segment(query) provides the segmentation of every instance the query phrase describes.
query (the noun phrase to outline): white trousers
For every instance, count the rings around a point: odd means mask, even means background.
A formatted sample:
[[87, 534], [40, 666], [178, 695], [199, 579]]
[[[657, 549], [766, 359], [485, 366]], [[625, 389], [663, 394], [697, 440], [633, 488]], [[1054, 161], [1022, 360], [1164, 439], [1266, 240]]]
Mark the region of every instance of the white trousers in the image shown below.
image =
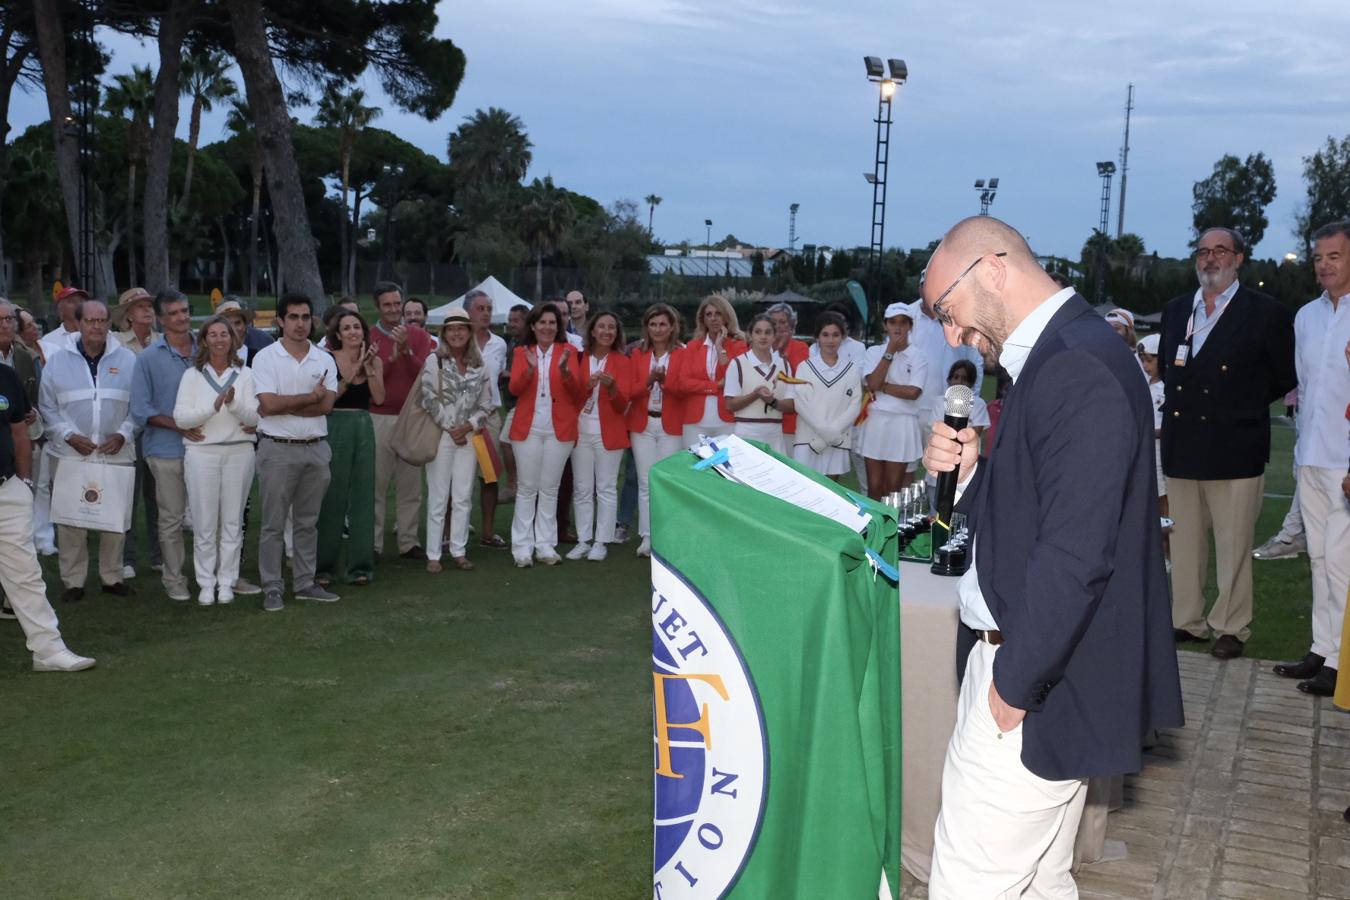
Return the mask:
[[668, 435], [662, 426], [661, 418], [649, 416], [646, 429], [642, 432], [629, 432], [638, 479], [639, 535], [644, 538], [650, 536], [650, 504], [649, 473], [654, 464], [680, 451], [684, 445], [681, 436]]
[[933, 900], [999, 900], [1006, 898], [1078, 898], [1071, 872], [1073, 849], [1086, 795], [1086, 780], [1046, 781], [1026, 769], [1021, 760], [1022, 725], [1001, 734], [989, 708], [988, 698], [996, 647], [979, 641], [969, 655], [959, 700], [956, 725], [946, 755], [942, 781], [942, 807], [936, 827], [928, 896]]
[[45, 583], [34, 547], [34, 494], [15, 476], [0, 484], [0, 582], [26, 638], [26, 645], [36, 660], [48, 658], [66, 648], [59, 631], [57, 616], [47, 599]]
[[572, 452], [574, 526], [580, 543], [596, 542], [606, 544], [613, 542], [617, 516], [617, 481], [624, 451], [605, 449], [601, 434], [580, 434]]
[[33, 455], [34, 466], [36, 470], [34, 480], [36, 492], [33, 501], [35, 540], [38, 546], [49, 550], [56, 545], [55, 529], [50, 517], [51, 492], [55, 462], [54, 456], [46, 449], [48, 443], [44, 442], [41, 450]]
[[1289, 510], [1282, 523], [1279, 533], [1287, 538], [1292, 539], [1304, 534], [1304, 530], [1298, 486], [1299, 478], [1299, 468], [1296, 464], [1293, 468], [1294, 482], [1295, 486]]
[[452, 504], [450, 519], [450, 553], [452, 557], [463, 557], [466, 553], [470, 511], [474, 482], [477, 472], [477, 458], [471, 437], [466, 437], [464, 445], [457, 445], [447, 432], [442, 432], [435, 458], [426, 466], [428, 498], [426, 528], [426, 554], [429, 561], [441, 559], [448, 498]]
[[184, 478], [187, 487], [193, 532], [193, 566], [198, 586], [204, 593], [220, 588], [230, 592], [238, 579], [242, 546], [242, 527], [246, 493], [253, 478], [255, 451], [251, 443], [218, 445], [186, 445], [183, 463]]
[[1344, 471], [1302, 465], [1298, 470], [1298, 495], [1300, 499], [1312, 580], [1312, 652], [1325, 657], [1329, 666], [1335, 667], [1338, 663], [1347, 595], [1350, 590], [1350, 505], [1341, 488]]
[[704, 409], [702, 418], [696, 423], [683, 425], [682, 434], [683, 446], [688, 447], [697, 444], [700, 434], [710, 437], [728, 435], [734, 432], [735, 422], [722, 421], [715, 398], [709, 397], [704, 399]]
[[555, 556], [558, 536], [557, 511], [559, 484], [573, 447], [573, 442], [560, 442], [551, 432], [531, 431], [525, 440], [512, 443], [517, 465], [517, 491], [511, 530], [512, 554], [518, 560], [529, 559], [532, 552], [542, 556]]
[[734, 433], [744, 439], [760, 441], [769, 445], [772, 450], [780, 455], [788, 455], [786, 439], [781, 422], [772, 423], [735, 422]]

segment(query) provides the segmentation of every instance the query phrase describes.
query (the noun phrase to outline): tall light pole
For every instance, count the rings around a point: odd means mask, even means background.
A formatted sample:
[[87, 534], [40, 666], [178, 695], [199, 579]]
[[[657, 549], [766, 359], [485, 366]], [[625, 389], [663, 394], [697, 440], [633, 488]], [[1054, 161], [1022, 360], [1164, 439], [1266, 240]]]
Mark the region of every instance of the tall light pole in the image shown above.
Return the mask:
[[1115, 162], [1104, 161], [1096, 163], [1098, 175], [1102, 178], [1102, 187], [1099, 226], [1097, 232], [1097, 243], [1098, 273], [1096, 289], [1096, 304], [1105, 303], [1106, 283], [1106, 267], [1107, 263], [1106, 244], [1109, 239], [1107, 229], [1109, 225], [1111, 182], [1116, 170]]
[[711, 228], [713, 223], [711, 219], [705, 219], [705, 225], [707, 229], [707, 234], [705, 242], [705, 277], [711, 278], [710, 258], [711, 242]]
[[881, 258], [884, 251], [884, 237], [886, 190], [889, 159], [890, 130], [892, 123], [892, 99], [898, 87], [906, 82], [908, 75], [907, 66], [903, 60], [890, 58], [884, 68], [880, 57], [865, 56], [864, 61], [868, 80], [879, 85], [875, 159], [873, 171], [864, 175], [873, 188], [872, 226], [869, 256], [873, 296], [870, 300], [869, 307], [878, 309], [882, 300], [878, 283]]
[[1133, 95], [1134, 96], [1133, 84], [1131, 82], [1128, 86], [1127, 101], [1125, 112], [1125, 120], [1124, 139], [1120, 155], [1121, 162], [1120, 175], [1119, 207], [1116, 237], [1120, 238], [1123, 233], [1130, 144], [1130, 124], [1131, 114], [1134, 107]]
[[795, 253], [796, 234], [795, 229], [795, 221], [797, 213], [801, 204], [793, 202], [789, 208], [790, 213], [789, 232], [789, 244], [788, 248], [789, 254]]
[[990, 207], [995, 198], [1000, 179], [996, 177], [988, 179], [987, 184], [985, 179], [977, 179], [974, 184], [974, 188], [980, 195], [980, 216], [988, 216]]

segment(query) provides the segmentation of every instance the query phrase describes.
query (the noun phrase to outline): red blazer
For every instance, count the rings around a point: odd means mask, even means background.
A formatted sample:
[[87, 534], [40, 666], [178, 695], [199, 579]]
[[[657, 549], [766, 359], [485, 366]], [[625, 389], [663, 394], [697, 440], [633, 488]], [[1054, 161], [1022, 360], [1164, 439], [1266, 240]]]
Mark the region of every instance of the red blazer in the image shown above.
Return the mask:
[[[577, 425], [580, 408], [585, 399], [585, 381], [582, 375], [582, 363], [576, 350], [565, 339], [555, 342], [548, 376], [552, 403], [552, 418], [555, 437], [562, 442], [575, 441], [578, 433]], [[508, 389], [518, 400], [510, 433], [511, 441], [522, 441], [528, 436], [534, 416], [538, 379], [537, 367], [531, 367], [526, 356], [535, 354], [535, 344], [518, 346], [514, 352]], [[569, 377], [565, 378], [560, 370], [563, 358], [568, 358]]]
[[[706, 370], [707, 339], [700, 339], [690, 343], [680, 350], [673, 353], [665, 381], [668, 398], [673, 397], [682, 408], [679, 421], [683, 424], [695, 424], [701, 419], [704, 406], [704, 398], [710, 395], [716, 396], [719, 415], [724, 422], [734, 422], [734, 415], [726, 406], [721, 382], [725, 376], [727, 363], [720, 364], [716, 367], [714, 379], [709, 379]], [[742, 341], [727, 339], [724, 344], [728, 361], [745, 352], [748, 345]]]
[[[614, 392], [602, 387], [599, 392], [598, 405], [602, 442], [607, 450], [620, 450], [630, 447], [626, 417], [629, 404], [631, 377], [631, 361], [620, 351], [612, 349], [606, 358], [605, 372], [615, 377]], [[589, 383], [591, 355], [587, 353], [582, 356], [581, 382], [583, 389]], [[589, 397], [583, 397], [582, 407]]]
[[[810, 347], [805, 342], [795, 339], [790, 339], [783, 353], [788, 369], [788, 375], [795, 375], [797, 368], [809, 357]], [[783, 417], [783, 430], [785, 434], [795, 434], [797, 418], [796, 413], [785, 413]]]
[[[645, 431], [648, 421], [648, 405], [650, 398], [650, 390], [647, 382], [653, 355], [651, 351], [642, 351], [635, 348], [629, 360], [630, 374], [629, 394], [630, 402], [627, 418], [627, 427], [630, 432], [639, 433]], [[683, 404], [670, 395], [669, 390], [664, 388], [661, 421], [666, 435], [678, 436], [682, 434], [681, 419]], [[670, 369], [673, 365], [678, 349], [673, 349], [667, 363], [666, 386], [670, 384]]]

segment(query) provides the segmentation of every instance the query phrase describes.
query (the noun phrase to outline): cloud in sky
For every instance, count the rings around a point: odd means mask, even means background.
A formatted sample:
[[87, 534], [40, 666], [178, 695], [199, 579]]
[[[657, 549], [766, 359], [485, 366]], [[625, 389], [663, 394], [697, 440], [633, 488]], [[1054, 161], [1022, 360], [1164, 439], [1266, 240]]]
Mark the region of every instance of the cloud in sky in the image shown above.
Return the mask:
[[[835, 9], [803, 0], [578, 0], [568, 4], [528, 0], [509, 4], [441, 3], [439, 33], [455, 40], [468, 54], [468, 72], [452, 110], [433, 124], [397, 112], [372, 82], [366, 89], [386, 111], [378, 123], [444, 159], [446, 135], [476, 108], [503, 107], [524, 120], [535, 148], [530, 177], [550, 174], [560, 183], [605, 202], [657, 193], [656, 232], [665, 241], [702, 240], [704, 218], [714, 219], [714, 236], [732, 233], [749, 242], [785, 245], [789, 203], [799, 202], [799, 240], [842, 247], [868, 243], [872, 192], [861, 176], [873, 166], [877, 92], [864, 78], [862, 55], [905, 58], [911, 77], [895, 101], [886, 238], [889, 245], [922, 246], [979, 206], [972, 180], [995, 175], [1003, 180], [993, 211], [1025, 232], [1039, 251], [1075, 256], [1098, 219], [1100, 187], [1094, 162], [1118, 159], [1127, 82], [1137, 85], [1125, 226], [1165, 256], [1184, 253], [1189, 235], [1191, 186], [1224, 154], [1265, 153], [1273, 159], [1279, 190], [1260, 255], [1277, 257], [1293, 246], [1292, 217], [1302, 198], [1301, 159], [1347, 128], [1343, 91], [1350, 4], [1308, 0], [1286, 10], [1248, 0], [1209, 4], [1144, 0], [1107, 13], [1062, 0], [1025, 4], [846, 3]], [[149, 49], [121, 39], [114, 44], [113, 72], [155, 60]], [[17, 98], [14, 117], [18, 126], [46, 118], [41, 98]], [[222, 116], [208, 118], [204, 139], [220, 135]]]

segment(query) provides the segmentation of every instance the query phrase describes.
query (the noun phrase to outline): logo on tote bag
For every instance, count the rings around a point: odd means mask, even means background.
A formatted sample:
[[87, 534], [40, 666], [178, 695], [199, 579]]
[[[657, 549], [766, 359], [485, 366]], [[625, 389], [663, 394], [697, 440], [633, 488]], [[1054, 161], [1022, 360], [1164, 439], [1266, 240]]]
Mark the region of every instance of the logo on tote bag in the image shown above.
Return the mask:
[[734, 639], [705, 598], [677, 572], [660, 559], [652, 557], [652, 583], [655, 796], [653, 886], [656, 898], [720, 898], [734, 885], [752, 851], [761, 826], [768, 779], [767, 741], [758, 695]]

